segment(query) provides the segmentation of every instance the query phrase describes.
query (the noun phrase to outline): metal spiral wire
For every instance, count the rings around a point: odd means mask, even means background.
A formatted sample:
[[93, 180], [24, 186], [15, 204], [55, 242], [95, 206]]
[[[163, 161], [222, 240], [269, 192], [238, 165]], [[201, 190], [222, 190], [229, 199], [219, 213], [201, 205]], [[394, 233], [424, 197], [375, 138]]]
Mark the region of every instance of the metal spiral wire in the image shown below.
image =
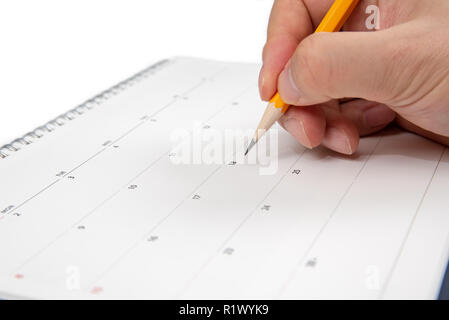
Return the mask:
[[84, 114], [90, 110], [99, 106], [106, 101], [138, 83], [152, 74], [162, 67], [168, 64], [172, 60], [162, 60], [112, 87], [89, 100], [50, 121], [45, 124], [1, 147], [0, 148], [0, 160], [8, 157], [22, 149], [28, 145], [36, 142], [51, 132]]

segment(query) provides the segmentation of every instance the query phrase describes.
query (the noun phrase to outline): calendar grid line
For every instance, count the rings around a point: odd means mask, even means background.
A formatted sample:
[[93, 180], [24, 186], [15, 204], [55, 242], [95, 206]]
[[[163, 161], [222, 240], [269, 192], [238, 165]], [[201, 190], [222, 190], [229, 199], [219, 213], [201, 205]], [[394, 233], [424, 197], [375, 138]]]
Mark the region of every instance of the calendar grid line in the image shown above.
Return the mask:
[[[200, 188], [213, 176], [227, 164], [223, 164], [216, 169], [208, 176], [195, 188], [189, 194], [185, 199], [181, 201], [178, 205], [147, 232], [146, 232], [144, 236], [138, 239], [122, 256], [118, 258], [116, 262], [109, 268], [98, 278], [89, 285], [86, 290], [91, 287], [96, 283], [97, 283], [119, 263], [125, 257], [144, 239], [152, 233], [182, 205], [185, 201], [189, 199], [193, 193]], [[234, 100], [245, 94], [252, 86], [252, 85], [231, 98], [228, 103], [225, 104], [220, 110], [203, 122], [205, 124], [225, 110], [229, 106], [229, 102]]]
[[211, 255], [203, 265], [197, 270], [192, 278], [188, 280], [184, 287], [175, 295], [175, 299], [181, 296], [186, 291], [199, 275], [221, 252], [228, 242], [232, 240], [232, 239], [242, 227], [255, 213], [260, 206], [280, 184], [287, 175], [291, 170], [301, 159], [308, 150], [304, 148], [301, 153], [293, 163], [266, 194], [249, 213], [245, 217], [239, 224], [230, 234], [218, 247]]
[[262, 199], [262, 200], [258, 202], [256, 206], [250, 212], [242, 221], [239, 225], [229, 236], [229, 237], [224, 240], [217, 250], [219, 252], [235, 235], [241, 228], [255, 213], [260, 206], [271, 194], [280, 184], [287, 175], [291, 170], [301, 159], [308, 150], [307, 149], [303, 149], [301, 153], [293, 163], [286, 171], [282, 176], [273, 186]]
[[[110, 196], [104, 200], [75, 223], [73, 224], [44, 247], [29, 258], [15, 270], [19, 270], [22, 268], [39, 255], [60, 239], [65, 235], [72, 229], [79, 224], [85, 219], [90, 216], [96, 211], [109, 201], [113, 199], [117, 195], [127, 186], [151, 168], [151, 167], [169, 154], [171, 149], [164, 153], [158, 158], [131, 179], [125, 184], [122, 186]], [[244, 94], [253, 86], [249, 86], [235, 95], [226, 103], [215, 113], [210, 117], [202, 123], [205, 124], [225, 110], [229, 106], [229, 102], [236, 99]], [[200, 86], [191, 87], [197, 89]], [[101, 151], [104, 151], [109, 148], [105, 148]], [[192, 90], [190, 89], [187, 91], [192, 92]], [[175, 98], [173, 102], [177, 102]], [[202, 80], [201, 83], [205, 83]], [[129, 134], [132, 132], [134, 131], [130, 131]]]
[[353, 179], [336, 205], [318, 232], [314, 237], [310, 245], [303, 255], [300, 258], [293, 268], [286, 280], [277, 294], [276, 298], [279, 298], [287, 288], [289, 284], [294, 277], [298, 272], [304, 261], [309, 254], [332, 219], [346, 196], [348, 194], [355, 182], [363, 171], [373, 154], [374, 154], [383, 138], [383, 135], [379, 137], [379, 138], [376, 144]]
[[[219, 171], [226, 166], [226, 164], [222, 164], [209, 175], [195, 188], [190, 192], [188, 196], [183, 200], [171, 211], [155, 225], [140, 238], [121, 256], [99, 277], [89, 285], [87, 286], [86, 290], [91, 287], [96, 283], [97, 283], [119, 263], [125, 257], [144, 239], [152, 233], [182, 205], [186, 200], [190, 199], [191, 195], [197, 190], [202, 187], [205, 183]], [[253, 86], [251, 85], [242, 91], [227, 101], [221, 109], [204, 121], [203, 124], [208, 122], [217, 116], [222, 112], [229, 106], [229, 102], [237, 99], [246, 93]]]
[[433, 171], [433, 173], [425, 189], [413, 216], [412, 220], [407, 228], [407, 232], [401, 243], [398, 253], [395, 258], [391, 267], [386, 277], [385, 282], [382, 287], [379, 294], [378, 299], [382, 299], [387, 289], [393, 273], [396, 268], [397, 264], [409, 237], [419, 212], [421, 208], [425, 198], [437, 172], [442, 160], [447, 148], [443, 148], [442, 152], [436, 165]]
[[[133, 132], [147, 122], [144, 120], [139, 120], [139, 122], [124, 133], [112, 142], [114, 144], [116, 143]], [[177, 102], [177, 99], [172, 99], [162, 107], [157, 110], [150, 115], [149, 116], [150, 118], [155, 116], [167, 108], [171, 106]], [[97, 156], [102, 152], [108, 148], [102, 148], [104, 149], [95, 154], [70, 171], [70, 172], [67, 174], [72, 173]], [[201, 86], [203, 83], [204, 85], [204, 80], [201, 80], [201, 81], [183, 93], [183, 94], [187, 94], [187, 92], [191, 92], [195, 90]]]
[[191, 195], [200, 188], [213, 176], [224, 167], [220, 166], [211, 173], [197, 186], [190, 192], [189, 192], [188, 196], [178, 203], [175, 208], [174, 208], [166, 215], [157, 222], [150, 230], [145, 232], [143, 236], [140, 237], [121, 255], [103, 272], [103, 274], [86, 287], [86, 290], [93, 286], [100, 281], [105, 276], [116, 266], [128, 255], [145, 239], [150, 235], [171, 216], [175, 213], [177, 209], [183, 205], [187, 200], [191, 199]]
[[[119, 137], [112, 141], [112, 145], [116, 143], [131, 133], [142, 125], [147, 121], [145, 120], [140, 120], [139, 122]], [[151, 118], [163, 111], [177, 102], [176, 98], [172, 99], [162, 107], [157, 110], [148, 116]], [[69, 175], [68, 174], [72, 173], [107, 149], [107, 147], [101, 150], [90, 157], [79, 165], [74, 168], [63, 176]], [[199, 82], [182, 93], [180, 95], [186, 95], [194, 91], [199, 88], [206, 82], [202, 78]], [[206, 78], [211, 79], [215, 77], [219, 74], [225, 71], [228, 67], [224, 67], [219, 70]]]
[[42, 193], [44, 192], [53, 186], [62, 179], [60, 179], [60, 178], [56, 180], [42, 189], [38, 192], [29, 198], [25, 200], [20, 204], [16, 207], [14, 207], [14, 210], [17, 210], [24, 206], [24, 205], [38, 196]]
[[[98, 151], [79, 164], [77, 165], [62, 176], [63, 178], [67, 176], [75, 171], [108, 149], [107, 147], [103, 147]], [[14, 211], [20, 209], [22, 206], [41, 194], [46, 191], [58, 182], [61, 179], [57, 179], [56, 181], [45, 187], [40, 190], [32, 196], [24, 201], [16, 207], [14, 207]], [[115, 144], [116, 143], [135, 130], [145, 123], [145, 121], [140, 120], [138, 124], [135, 125], [130, 129], [116, 139], [111, 143]], [[181, 94], [184, 95], [191, 93], [205, 83], [205, 79], [201, 79], [199, 82]], [[177, 99], [172, 99], [172, 100], [156, 111], [149, 116], [153, 117], [161, 112], [176, 102], [177, 102]], [[206, 78], [210, 79], [225, 71], [228, 67], [224, 67], [219, 70]]]
[[145, 123], [145, 120], [141, 120], [140, 122], [127, 131], [116, 139], [111, 142], [110, 145], [111, 145], [115, 144], [121, 140], [125, 137], [127, 136], [135, 130], [137, 129]]
[[97, 152], [81, 163], [63, 175], [63, 177], [65, 177], [72, 173], [85, 164], [99, 155], [104, 152], [107, 148], [108, 147], [104, 147], [99, 151]]

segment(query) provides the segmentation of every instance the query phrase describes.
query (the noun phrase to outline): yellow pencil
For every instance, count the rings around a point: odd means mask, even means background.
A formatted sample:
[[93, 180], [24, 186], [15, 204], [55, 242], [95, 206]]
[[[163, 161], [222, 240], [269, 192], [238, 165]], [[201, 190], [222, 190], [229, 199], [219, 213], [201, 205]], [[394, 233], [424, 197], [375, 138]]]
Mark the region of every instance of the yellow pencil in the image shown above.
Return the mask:
[[[359, 2], [361, 0], [336, 0], [331, 7], [314, 33], [323, 32], [332, 32], [339, 31], [347, 20]], [[269, 130], [274, 123], [281, 118], [281, 117], [288, 109], [289, 105], [283, 102], [278, 91], [270, 101], [260, 122], [253, 138], [245, 154], [246, 155], [253, 146], [254, 146], [267, 130]]]

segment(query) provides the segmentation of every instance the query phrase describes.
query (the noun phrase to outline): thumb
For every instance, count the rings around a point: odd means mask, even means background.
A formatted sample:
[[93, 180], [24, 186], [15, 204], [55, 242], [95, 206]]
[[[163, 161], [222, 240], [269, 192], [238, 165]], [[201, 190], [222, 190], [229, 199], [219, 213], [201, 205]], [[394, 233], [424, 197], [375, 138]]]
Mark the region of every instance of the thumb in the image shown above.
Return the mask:
[[353, 32], [319, 33], [310, 36], [302, 41], [278, 78], [278, 88], [281, 98], [287, 103], [293, 105], [310, 105], [322, 103], [334, 99], [339, 99], [348, 97], [364, 99], [388, 104], [394, 97], [396, 92], [400, 91], [400, 67], [394, 63], [404, 57], [393, 50], [398, 50], [395, 44], [393, 31], [389, 29], [375, 32]]

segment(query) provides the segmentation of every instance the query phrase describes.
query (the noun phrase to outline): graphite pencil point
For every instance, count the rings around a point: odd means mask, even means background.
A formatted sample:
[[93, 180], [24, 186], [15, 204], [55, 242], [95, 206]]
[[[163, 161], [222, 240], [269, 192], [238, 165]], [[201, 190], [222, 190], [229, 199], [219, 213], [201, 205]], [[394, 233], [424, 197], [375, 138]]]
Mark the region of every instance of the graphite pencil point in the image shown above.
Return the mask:
[[256, 143], [254, 139], [253, 139], [247, 149], [244, 155], [246, 156], [248, 153], [253, 147]]

